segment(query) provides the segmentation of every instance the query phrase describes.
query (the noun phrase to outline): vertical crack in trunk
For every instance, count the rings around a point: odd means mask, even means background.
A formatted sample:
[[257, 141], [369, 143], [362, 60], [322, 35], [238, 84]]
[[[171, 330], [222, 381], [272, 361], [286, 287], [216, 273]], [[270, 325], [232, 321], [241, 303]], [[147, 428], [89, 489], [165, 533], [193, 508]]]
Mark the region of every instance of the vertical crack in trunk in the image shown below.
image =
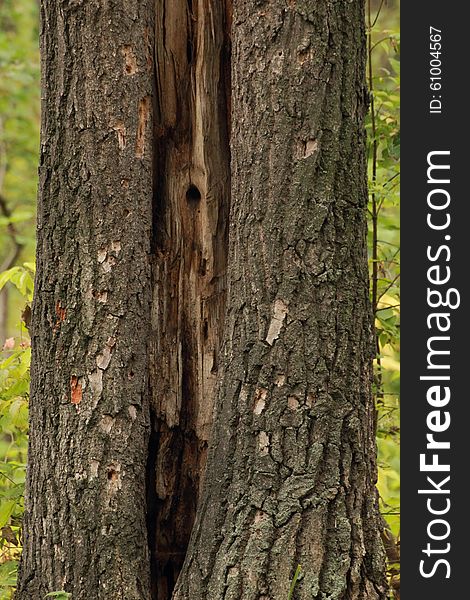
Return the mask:
[[153, 584], [152, 599], [169, 600], [183, 563], [195, 516], [200, 484], [204, 470], [211, 425], [225, 306], [228, 218], [230, 196], [229, 133], [230, 76], [229, 15], [228, 4], [214, 0], [157, 0], [155, 20], [155, 95], [153, 243], [154, 249], [153, 276], [152, 339], [150, 371], [154, 420], [148, 468], [148, 522]]

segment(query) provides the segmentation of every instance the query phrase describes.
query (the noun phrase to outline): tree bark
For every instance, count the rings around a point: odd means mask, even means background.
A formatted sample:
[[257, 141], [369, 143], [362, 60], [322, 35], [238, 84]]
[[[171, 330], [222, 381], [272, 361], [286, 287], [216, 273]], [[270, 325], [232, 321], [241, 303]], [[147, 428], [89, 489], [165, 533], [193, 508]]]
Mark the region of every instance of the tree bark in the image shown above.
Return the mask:
[[24, 526], [24, 546], [17, 597], [26, 600], [42, 600], [48, 592], [66, 589], [74, 600], [94, 598], [149, 600], [150, 594], [145, 495], [145, 483], [150, 429], [149, 412], [148, 354], [151, 292], [150, 263], [152, 220], [153, 124], [152, 106], [154, 6], [151, 0], [69, 1], [45, 0], [41, 5], [42, 107], [40, 182], [37, 234], [37, 277], [33, 313], [29, 451]]
[[228, 24], [224, 0], [164, 0], [156, 5], [156, 83], [154, 240], [151, 379], [152, 385], [152, 412], [155, 435], [155, 467], [151, 474], [156, 484], [152, 507], [153, 513], [150, 527], [153, 573], [153, 590], [159, 600], [169, 600], [182, 565], [195, 516], [200, 482], [204, 469], [211, 426], [225, 305], [228, 212], [230, 188], [228, 126], [229, 71]]
[[364, 120], [367, 108], [363, 1], [239, 0], [232, 0], [135, 0], [46, 2], [42, 4], [43, 99], [36, 293], [33, 307], [30, 436], [23, 552], [17, 597], [41, 600], [48, 592], [64, 589], [76, 600], [88, 598], [138, 600], [287, 600], [291, 580], [299, 563], [303, 573], [295, 588], [295, 600], [385, 600], [384, 569], [376, 491], [375, 412], [371, 392], [372, 320], [368, 291], [366, 232], [367, 189]]
[[366, 235], [367, 194], [364, 119], [367, 106], [363, 2], [295, 1], [273, 0], [269, 3], [234, 1], [232, 56], [231, 200], [228, 271], [228, 295], [223, 364], [210, 452], [196, 521], [183, 570], [174, 595], [174, 600], [270, 600], [287, 598], [296, 566], [301, 565], [303, 576], [295, 588], [294, 599], [373, 600], [386, 598], [375, 483], [376, 475], [375, 412], [371, 393], [373, 342], [368, 286]]

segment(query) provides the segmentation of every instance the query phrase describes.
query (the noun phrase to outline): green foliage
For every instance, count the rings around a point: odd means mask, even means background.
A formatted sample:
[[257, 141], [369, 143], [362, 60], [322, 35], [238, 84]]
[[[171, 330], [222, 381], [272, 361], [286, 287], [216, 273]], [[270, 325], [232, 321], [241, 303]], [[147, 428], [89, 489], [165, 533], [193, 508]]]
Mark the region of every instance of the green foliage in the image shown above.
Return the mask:
[[72, 594], [64, 591], [54, 591], [56, 592], [51, 592], [47, 594], [46, 593], [46, 598], [54, 598], [57, 600], [68, 600], [72, 598]]
[[291, 584], [289, 591], [288, 598], [287, 600], [292, 600], [297, 582], [300, 579], [302, 571], [301, 569], [301, 565], [298, 565], [297, 567], [293, 578]]
[[[6, 270], [22, 261], [33, 259], [35, 246], [34, 231], [35, 200], [37, 187], [37, 169], [39, 145], [39, 126], [40, 114], [39, 91], [38, 10], [38, 0], [0, 0], [0, 271]], [[0, 312], [0, 338], [7, 328], [11, 332], [14, 328], [14, 316], [23, 298], [13, 288], [9, 294], [2, 293], [2, 299], [7, 305], [7, 319], [4, 323], [4, 312]]]
[[16, 585], [18, 562], [15, 560], [7, 560], [9, 561], [0, 564], [0, 600], [9, 600], [13, 595], [14, 590]]
[[34, 284], [34, 279], [35, 267], [34, 263], [24, 263], [23, 266], [15, 266], [1, 273], [0, 274], [0, 292], [7, 283], [13, 284], [18, 290], [23, 298], [30, 302], [32, 302]]
[[[34, 202], [37, 184], [35, 177], [39, 144], [38, 128], [39, 116], [39, 84], [38, 21], [38, 6], [36, 0], [1, 0], [0, 5], [0, 170], [4, 171], [4, 181], [0, 181], [0, 189], [9, 200], [15, 210], [14, 222], [31, 221], [34, 214]], [[33, 248], [32, 230], [30, 224], [22, 230]], [[0, 227], [4, 226], [5, 221], [0, 220]]]
[[[21, 550], [21, 522], [23, 510], [23, 500], [25, 477], [28, 415], [27, 404], [29, 381], [30, 348], [24, 343], [15, 348], [11, 355], [0, 363], [0, 429], [2, 433], [0, 439], [0, 455], [2, 459], [0, 466], [0, 565], [0, 593], [4, 593], [12, 586]], [[0, 594], [1, 598], [9, 598]]]
[[377, 442], [378, 446], [378, 486], [382, 513], [391, 532], [392, 545], [396, 551], [393, 558], [389, 552], [389, 570], [390, 580], [395, 579], [399, 573], [395, 558], [399, 553], [400, 517], [400, 456], [399, 452], [400, 428], [400, 253], [399, 226], [400, 140], [399, 105], [400, 73], [400, 37], [397, 29], [397, 14], [385, 10], [382, 1], [374, 12], [372, 2], [368, 0], [369, 18], [368, 48], [369, 52], [368, 77], [371, 96], [371, 107], [367, 124], [369, 147], [369, 236], [371, 291], [371, 298], [375, 316], [376, 339], [375, 392], [378, 420]]
[[[31, 355], [30, 342], [20, 323], [20, 335], [18, 340], [13, 337], [6, 340], [0, 354], [0, 509], [0, 598], [10, 598], [14, 587], [18, 562], [21, 550], [21, 527], [26, 465], [28, 418], [29, 370]], [[14, 267], [0, 274], [0, 290], [7, 284], [15, 285], [25, 301], [32, 301], [33, 287], [34, 265], [26, 263], [22, 266]]]
[[0, 523], [0, 598], [11, 598], [10, 593], [14, 584], [17, 565], [21, 550], [21, 522], [23, 511], [23, 502], [26, 462], [28, 419], [29, 369], [31, 353], [29, 341], [26, 336], [19, 342], [12, 338], [8, 339], [0, 355]]

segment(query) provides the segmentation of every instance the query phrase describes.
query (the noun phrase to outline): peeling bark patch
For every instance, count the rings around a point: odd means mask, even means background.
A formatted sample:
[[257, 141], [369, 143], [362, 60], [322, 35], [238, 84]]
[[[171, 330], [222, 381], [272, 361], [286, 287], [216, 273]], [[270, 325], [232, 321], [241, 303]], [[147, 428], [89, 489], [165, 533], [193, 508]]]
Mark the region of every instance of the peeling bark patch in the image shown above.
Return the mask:
[[269, 345], [273, 345], [274, 341], [278, 338], [286, 315], [288, 312], [288, 307], [286, 303], [281, 299], [277, 299], [274, 304], [273, 314], [266, 339], [266, 341]]
[[104, 415], [101, 420], [100, 423], [100, 427], [105, 433], [109, 434], [114, 424], [115, 420], [114, 418], [109, 415]]
[[120, 50], [124, 58], [124, 72], [128, 75], [134, 75], [138, 70], [136, 57], [131, 45], [126, 45]]
[[299, 407], [299, 403], [298, 399], [294, 396], [290, 396], [288, 399], [288, 405], [289, 409], [294, 410], [295, 410]]
[[269, 448], [270, 442], [268, 434], [263, 431], [259, 433], [258, 440], [258, 447], [262, 455], [267, 455], [269, 451]]
[[92, 460], [90, 464], [90, 478], [96, 478], [98, 477], [99, 461], [93, 460]]
[[315, 402], [315, 398], [312, 394], [308, 394], [307, 396], [306, 403], [309, 408], [313, 407], [313, 406]]
[[58, 323], [62, 322], [65, 320], [66, 314], [66, 309], [61, 306], [61, 302], [57, 301], [55, 309], [58, 320]]
[[315, 152], [317, 151], [318, 147], [318, 141], [313, 139], [306, 141], [305, 147], [305, 151], [304, 155], [306, 159], [308, 157], [310, 156]]
[[267, 514], [260, 510], [257, 510], [255, 514], [254, 520], [254, 524], [257, 525], [262, 522], [266, 520]]
[[239, 396], [239, 403], [240, 405], [244, 405], [248, 397], [249, 393], [249, 386], [243, 384], [240, 391]]
[[88, 379], [90, 384], [90, 387], [94, 396], [98, 397], [101, 395], [103, 388], [103, 375], [102, 370], [98, 369], [92, 373], [88, 375]]
[[99, 292], [96, 296], [98, 303], [105, 304], [107, 301], [108, 296], [108, 292], [106, 291], [102, 291], [104, 292]]
[[66, 309], [61, 306], [61, 302], [59, 299], [56, 303], [55, 307], [55, 311], [57, 318], [53, 328], [54, 333], [56, 333], [60, 327], [61, 323], [65, 320], [66, 316]]
[[122, 483], [121, 479], [120, 470], [121, 469], [120, 465], [110, 465], [107, 469], [107, 479], [109, 483], [110, 491], [113, 493], [122, 488]]
[[70, 380], [71, 398], [71, 403], [77, 405], [81, 403], [82, 397], [82, 387], [77, 376], [72, 376]]
[[113, 130], [116, 132], [118, 141], [118, 145], [120, 150], [124, 150], [124, 149], [126, 145], [126, 129], [124, 125], [121, 121], [119, 121], [113, 126]]
[[112, 257], [111, 257], [104, 263], [103, 263], [102, 267], [105, 272], [110, 272], [112, 268], [112, 267], [115, 263], [115, 259]]
[[254, 402], [254, 414], [260, 415], [264, 409], [266, 404], [267, 389], [263, 388], [259, 388], [255, 391]]
[[113, 348], [117, 341], [113, 338], [109, 338], [106, 344], [101, 353], [97, 356], [96, 361], [98, 368], [102, 370], [106, 370], [109, 365]]
[[297, 58], [299, 65], [303, 65], [311, 56], [312, 52], [311, 46], [311, 42], [308, 37], [301, 42], [297, 48]]
[[277, 75], [279, 75], [282, 73], [284, 61], [284, 54], [281, 50], [274, 55], [274, 56], [271, 62], [271, 68], [273, 73]]
[[120, 253], [121, 249], [121, 242], [119, 241], [112, 241], [111, 244], [110, 248], [112, 252], [115, 252], [117, 256]]
[[149, 95], [139, 101], [138, 118], [138, 123], [135, 154], [137, 158], [143, 158], [145, 150], [145, 135], [148, 121], [150, 117], [151, 104]]
[[[119, 254], [121, 250], [121, 244], [118, 240], [114, 242], [112, 242], [108, 248], [103, 248], [98, 251], [97, 256], [98, 263], [100, 263], [102, 268], [105, 272], [110, 272], [112, 268], [116, 263], [116, 258]], [[114, 256], [109, 253], [114, 253]]]
[[304, 141], [299, 141], [297, 147], [297, 158], [301, 159], [305, 159], [317, 153], [319, 148], [319, 143], [317, 139], [311, 139]]

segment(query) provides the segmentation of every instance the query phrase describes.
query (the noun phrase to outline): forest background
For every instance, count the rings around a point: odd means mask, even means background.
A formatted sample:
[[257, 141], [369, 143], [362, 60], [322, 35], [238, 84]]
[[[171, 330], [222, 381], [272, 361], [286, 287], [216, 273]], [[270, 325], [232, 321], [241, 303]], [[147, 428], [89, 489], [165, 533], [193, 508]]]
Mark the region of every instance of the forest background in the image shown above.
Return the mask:
[[[40, 114], [39, 0], [0, 0], [0, 600], [12, 599], [15, 588], [18, 561], [21, 554], [21, 529], [27, 448], [30, 345], [28, 328], [34, 283], [35, 221]], [[375, 362], [375, 396], [378, 415], [377, 441], [379, 469], [378, 486], [382, 513], [387, 525], [384, 541], [387, 551], [391, 600], [399, 598], [400, 484], [399, 468], [400, 416], [400, 338], [399, 334], [400, 298], [399, 196], [400, 172], [399, 94], [400, 70], [399, 0], [366, 0], [367, 39], [369, 60], [367, 75], [370, 94], [370, 108], [367, 120], [369, 173], [369, 254], [371, 302], [375, 316], [377, 352]]]

